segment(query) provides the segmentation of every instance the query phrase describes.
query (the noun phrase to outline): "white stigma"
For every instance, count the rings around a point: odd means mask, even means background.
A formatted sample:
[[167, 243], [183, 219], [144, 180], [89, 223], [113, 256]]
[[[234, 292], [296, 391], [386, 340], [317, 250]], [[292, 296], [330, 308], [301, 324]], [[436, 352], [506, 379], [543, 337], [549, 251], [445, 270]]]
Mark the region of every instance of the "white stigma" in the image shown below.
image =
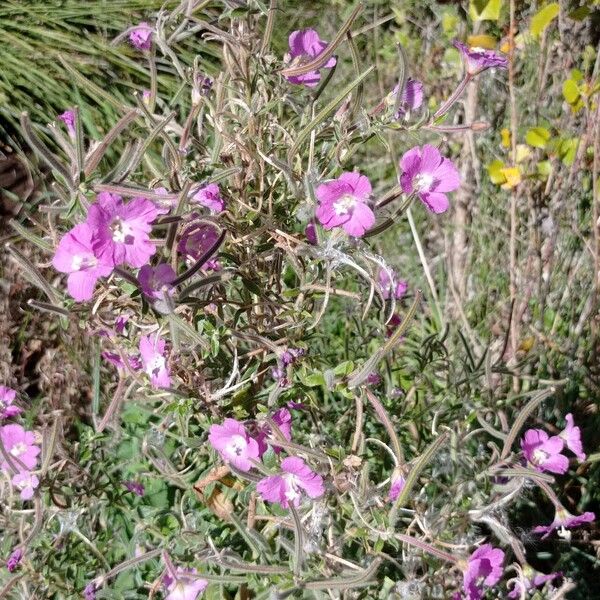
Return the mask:
[[533, 451], [532, 456], [533, 460], [532, 462], [537, 465], [543, 464], [547, 459], [548, 458], [548, 454], [542, 450], [538, 448]]
[[433, 184], [434, 180], [433, 176], [429, 173], [420, 173], [414, 177], [413, 181], [413, 185], [416, 190], [420, 192], [425, 192], [430, 191]]
[[357, 203], [357, 199], [353, 196], [346, 194], [336, 201], [333, 205], [336, 215], [341, 216], [347, 215], [349, 213], [353, 210]]
[[147, 373], [151, 376], [154, 374], [156, 374], [165, 367], [165, 357], [157, 355], [147, 364]]
[[72, 259], [71, 267], [73, 271], [79, 271], [88, 268], [94, 268], [97, 264], [97, 259], [94, 257], [86, 257], [82, 255], [75, 255]]
[[300, 496], [300, 492], [298, 490], [298, 480], [296, 476], [292, 474], [287, 474], [283, 476], [287, 484], [286, 488], [285, 496], [288, 500], [292, 502]]
[[19, 457], [27, 451], [27, 446], [24, 442], [19, 442], [12, 447], [10, 451], [10, 454], [15, 457]]
[[128, 237], [131, 236], [131, 232], [130, 228], [120, 217], [116, 217], [110, 226], [112, 233], [112, 241], [119, 243], [126, 243]]
[[246, 441], [243, 436], [238, 435], [234, 435], [231, 439], [228, 450], [231, 455], [237, 457], [241, 456], [247, 445]]

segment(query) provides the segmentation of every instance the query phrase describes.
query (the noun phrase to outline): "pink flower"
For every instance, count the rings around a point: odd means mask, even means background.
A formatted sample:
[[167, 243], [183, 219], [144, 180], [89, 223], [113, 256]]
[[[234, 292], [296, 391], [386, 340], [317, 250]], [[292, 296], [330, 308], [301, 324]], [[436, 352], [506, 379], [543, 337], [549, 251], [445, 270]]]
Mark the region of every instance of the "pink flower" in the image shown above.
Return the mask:
[[573, 415], [570, 412], [566, 417], [567, 424], [565, 429], [559, 434], [559, 437], [564, 440], [568, 448], [580, 461], [584, 461], [587, 455], [583, 452], [583, 448], [581, 440], [581, 432], [579, 427], [574, 425]]
[[366, 381], [367, 385], [377, 386], [381, 383], [382, 379], [381, 375], [376, 371], [373, 371], [368, 374]]
[[[19, 472], [25, 469], [34, 469], [37, 463], [37, 457], [40, 452], [40, 448], [35, 445], [35, 434], [30, 431], [26, 431], [21, 425], [15, 424], [9, 424], [0, 427], [0, 438], [5, 450], [14, 460], [12, 461], [13, 465]], [[12, 468], [5, 460], [0, 464], [0, 468], [6, 472], [11, 472]]]
[[208, 585], [208, 581], [200, 577], [197, 573], [196, 569], [192, 568], [186, 569], [177, 566], [175, 573], [167, 573], [163, 578], [163, 582], [167, 588], [168, 594], [165, 600], [195, 600], [204, 590]]
[[422, 147], [414, 147], [405, 153], [400, 160], [400, 166], [403, 172], [400, 178], [400, 184], [403, 190], [407, 194], [415, 193], [425, 205], [429, 211], [436, 213], [442, 213], [446, 211], [449, 205], [446, 193], [457, 189], [460, 184], [460, 176], [452, 161], [442, 156], [437, 148], [427, 144]]
[[[289, 53], [293, 63], [296, 67], [311, 61], [322, 53], [329, 44], [321, 40], [317, 32], [314, 29], [308, 28], [303, 30], [298, 30], [291, 33], [289, 37]], [[320, 70], [316, 70], [302, 75], [285, 77], [290, 83], [304, 85], [308, 87], [314, 87], [320, 82]], [[336, 65], [336, 58], [331, 56], [322, 68], [331, 68]]]
[[138, 273], [138, 279], [143, 293], [153, 304], [158, 311], [165, 313], [169, 312], [169, 307], [165, 300], [165, 295], [169, 296], [173, 296], [175, 289], [171, 284], [177, 277], [176, 273], [170, 265], [166, 263], [161, 263], [155, 267], [148, 264], [143, 266]]
[[34, 491], [39, 485], [39, 480], [37, 476], [28, 471], [21, 471], [13, 476], [12, 483], [20, 492], [21, 499], [25, 500], [29, 500], [34, 496]]
[[252, 468], [253, 464], [251, 459], [259, 459], [259, 447], [257, 441], [249, 436], [243, 424], [231, 418], [226, 418], [222, 425], [214, 424], [210, 427], [209, 434], [209, 441], [212, 446], [219, 454], [224, 461], [231, 464], [241, 471], [247, 472]]
[[66, 126], [70, 137], [74, 138], [76, 134], [75, 123], [75, 114], [73, 110], [68, 110], [57, 116], [57, 118], [62, 121]]
[[21, 561], [24, 554], [20, 548], [18, 548], [12, 552], [7, 561], [6, 565], [9, 572], [14, 572], [17, 568]]
[[289, 508], [290, 504], [296, 507], [300, 505], [303, 490], [311, 498], [318, 498], [325, 492], [321, 476], [313, 472], [300, 457], [286, 457], [281, 464], [282, 474], [266, 477], [257, 484], [257, 490], [265, 501], [280, 503], [281, 508]]
[[94, 249], [94, 231], [86, 222], [76, 226], [62, 237], [59, 243], [52, 261], [54, 268], [59, 272], [68, 273], [67, 286], [70, 295], [78, 302], [86, 301], [92, 298], [96, 283], [99, 278], [110, 275], [114, 267], [106, 258], [97, 256]]
[[494, 51], [478, 47], [470, 47], [459, 41], [454, 41], [453, 45], [461, 52], [468, 74], [472, 76], [476, 75], [489, 68], [499, 68], [506, 69], [508, 65], [507, 57]]
[[147, 22], [142, 22], [130, 31], [129, 35], [129, 39], [132, 45], [139, 50], [150, 50], [152, 43], [152, 37], [153, 31]]
[[483, 596], [481, 587], [490, 587], [496, 584], [501, 578], [503, 571], [502, 566], [504, 559], [504, 552], [500, 549], [494, 548], [489, 544], [485, 544], [473, 552], [469, 558], [467, 567], [463, 574], [463, 588], [468, 600], [480, 600]]
[[143, 496], [145, 492], [144, 485], [139, 482], [131, 480], [127, 480], [122, 482], [124, 487], [130, 492], [131, 492], [138, 496]]
[[533, 532], [538, 533], [544, 533], [543, 538], [548, 537], [554, 530], [566, 528], [573, 528], [595, 521], [595, 514], [592, 512], [586, 512], [581, 515], [573, 515], [567, 511], [564, 507], [557, 507], [554, 520], [549, 526], [538, 526], [534, 527]]
[[301, 348], [289, 348], [282, 353], [281, 359], [284, 365], [289, 365], [295, 363], [299, 359], [306, 354], [305, 350]]
[[219, 186], [216, 184], [209, 184], [209, 185], [202, 187], [192, 196], [192, 200], [208, 208], [213, 213], [221, 213], [225, 208], [225, 202], [220, 192]]
[[370, 182], [368, 178], [356, 172], [345, 172], [337, 179], [320, 185], [316, 190], [316, 195], [319, 201], [319, 205], [316, 211], [316, 216], [325, 229], [330, 230], [336, 227], [342, 227], [350, 236], [361, 237], [375, 223], [375, 216], [367, 202], [372, 190]]
[[391, 479], [391, 483], [388, 497], [388, 501], [395, 502], [402, 491], [405, 487], [406, 481], [400, 470], [397, 467], [393, 472]]
[[171, 384], [171, 380], [165, 357], [165, 341], [158, 336], [158, 333], [151, 336], [141, 336], [139, 344], [139, 348], [145, 370], [149, 377], [153, 388], [168, 388]]
[[556, 436], [549, 437], [545, 431], [538, 429], [528, 429], [521, 440], [521, 448], [526, 459], [539, 471], [547, 471], [559, 474], [563, 474], [567, 471], [569, 463], [568, 458], [559, 453], [563, 450], [564, 442], [560, 437]]
[[[287, 441], [291, 441], [292, 437], [291, 431], [292, 427], [292, 416], [290, 412], [287, 408], [281, 408], [274, 413], [271, 418], [277, 426]], [[263, 426], [259, 427], [258, 432], [254, 435], [259, 447], [259, 458], [267, 451], [268, 447], [267, 438], [272, 435], [271, 428], [267, 422]], [[276, 453], [280, 452], [281, 448], [272, 443], [271, 444]]]
[[13, 405], [13, 403], [16, 397], [16, 391], [10, 388], [4, 386], [0, 386], [0, 420], [11, 418], [18, 415], [23, 412], [21, 408]]
[[126, 263], [135, 268], [142, 267], [156, 251], [155, 245], [150, 241], [149, 234], [152, 228], [151, 223], [155, 220], [159, 213], [155, 205], [150, 200], [143, 198], [135, 198], [125, 204], [120, 196], [104, 192], [97, 195], [96, 202], [90, 206], [86, 222], [93, 231], [94, 242], [93, 247], [95, 255], [104, 263], [115, 266]]
[[383, 298], [387, 300], [393, 292], [395, 298], [399, 300], [406, 294], [408, 288], [408, 284], [406, 280], [402, 280], [396, 279], [396, 275], [394, 271], [390, 269], [386, 269], [382, 268], [379, 272], [379, 282], [381, 289]]
[[[189, 259], [197, 261], [213, 247], [219, 238], [219, 233], [216, 227], [207, 223], [198, 223], [188, 226], [182, 233], [181, 238], [178, 244], [178, 251]], [[207, 265], [209, 261], [203, 264]]]
[[[398, 119], [403, 117], [411, 112], [420, 108], [423, 102], [424, 95], [423, 92], [423, 85], [420, 81], [408, 78], [404, 87], [399, 108], [395, 116]], [[398, 83], [391, 92], [389, 102], [394, 105], [398, 91]]]
[[121, 315], [116, 318], [114, 327], [117, 334], [123, 334], [126, 325], [129, 320], [130, 316], [125, 314], [126, 315]]
[[304, 233], [307, 240], [311, 245], [318, 245], [318, 240], [317, 236], [315, 223], [311, 221], [306, 226]]
[[563, 574], [559, 572], [551, 573], [547, 575], [540, 573], [536, 571], [527, 564], [523, 569], [523, 578], [516, 578], [512, 580], [513, 584], [513, 589], [508, 595], [509, 598], [519, 598], [526, 597], [528, 592], [542, 586], [547, 582], [551, 581]]

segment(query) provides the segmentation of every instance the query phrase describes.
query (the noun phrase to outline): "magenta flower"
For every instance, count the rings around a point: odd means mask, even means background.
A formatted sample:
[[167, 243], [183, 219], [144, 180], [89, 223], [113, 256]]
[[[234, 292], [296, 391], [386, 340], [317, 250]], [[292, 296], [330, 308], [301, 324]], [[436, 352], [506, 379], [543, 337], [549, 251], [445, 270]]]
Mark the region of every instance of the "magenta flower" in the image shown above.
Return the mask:
[[225, 210], [225, 203], [224, 199], [221, 195], [219, 186], [216, 184], [209, 184], [209, 185], [202, 187], [192, 196], [192, 200], [208, 208], [213, 213], [219, 213]]
[[151, 223], [155, 220], [159, 213], [155, 205], [150, 200], [143, 198], [134, 198], [128, 203], [124, 203], [121, 196], [103, 192], [97, 195], [96, 202], [90, 206], [86, 222], [93, 231], [94, 241], [94, 253], [103, 263], [115, 266], [126, 263], [135, 268], [142, 267], [156, 251], [155, 245], [150, 241], [149, 234], [152, 228]]
[[[280, 430], [286, 440], [291, 441], [292, 437], [291, 431], [292, 427], [292, 416], [290, 412], [287, 408], [281, 408], [274, 413], [271, 418]], [[268, 447], [267, 438], [272, 435], [271, 427], [266, 423], [259, 427], [255, 437], [257, 443], [259, 448], [259, 458], [267, 451]], [[281, 448], [273, 443], [271, 444], [276, 454], [280, 452]]]
[[290, 365], [294, 363], [306, 354], [306, 350], [299, 348], [288, 348], [282, 353], [281, 359], [284, 365]]
[[463, 574], [463, 588], [468, 600], [480, 600], [483, 596], [481, 587], [490, 587], [496, 584], [501, 578], [503, 571], [502, 566], [504, 559], [504, 552], [500, 549], [494, 548], [489, 544], [485, 544], [473, 552], [469, 558], [467, 566]]
[[562, 573], [557, 572], [546, 575], [536, 571], [527, 564], [523, 569], [523, 578], [516, 578], [512, 580], [513, 584], [513, 589], [508, 595], [509, 598], [519, 598], [526, 597], [528, 593], [536, 588], [543, 586], [547, 582], [551, 581], [558, 577], [562, 577]]
[[377, 386], [381, 383], [382, 379], [381, 375], [376, 371], [373, 371], [368, 374], [366, 381], [367, 385]]
[[[399, 119], [407, 115], [421, 107], [424, 98], [423, 89], [423, 85], [420, 81], [408, 78], [402, 93], [402, 98], [397, 113], [395, 114], [395, 118]], [[399, 84], [397, 84], [391, 92], [389, 101], [391, 104], [395, 104]]]
[[96, 283], [99, 278], [110, 275], [113, 269], [112, 265], [106, 258], [97, 256], [94, 249], [94, 230], [86, 223], [77, 225], [63, 236], [59, 243], [52, 261], [54, 268], [59, 272], [68, 273], [67, 286], [70, 295], [78, 302], [86, 301], [92, 298]]
[[[307, 63], [319, 56], [328, 45], [327, 42], [322, 41], [315, 30], [309, 28], [302, 30], [298, 30], [291, 33], [289, 37], [289, 52], [293, 66], [299, 66]], [[285, 77], [290, 83], [314, 87], [319, 83], [321, 77], [320, 70], [316, 70], [302, 75]], [[321, 68], [331, 68], [336, 65], [336, 57], [331, 57]]]
[[402, 323], [402, 318], [399, 314], [395, 313], [390, 319], [387, 324], [386, 331], [386, 337], [391, 337], [395, 331]]
[[116, 318], [114, 327], [117, 334], [123, 334], [126, 325], [130, 318], [130, 316], [125, 314], [126, 315], [121, 315]]
[[392, 293], [396, 299], [401, 299], [406, 293], [408, 289], [408, 284], [406, 280], [397, 279], [395, 272], [391, 269], [386, 269], [382, 268], [379, 272], [378, 279], [379, 277], [379, 284], [381, 288], [382, 295], [385, 300], [389, 299]]
[[375, 215], [367, 203], [372, 190], [370, 182], [368, 178], [356, 172], [345, 172], [338, 179], [321, 184], [316, 190], [316, 196], [319, 201], [319, 205], [316, 211], [316, 216], [325, 229], [330, 230], [336, 227], [342, 227], [350, 236], [361, 237], [375, 223]]
[[534, 527], [533, 532], [538, 533], [544, 533], [543, 538], [548, 537], [554, 530], [574, 528], [594, 521], [596, 515], [592, 512], [586, 512], [581, 515], [573, 515], [567, 511], [564, 507], [557, 507], [554, 520], [549, 526], [538, 526]]
[[282, 508], [289, 508], [290, 504], [297, 508], [300, 504], [303, 490], [310, 498], [318, 498], [325, 492], [321, 476], [312, 471], [300, 457], [287, 457], [281, 463], [282, 474], [266, 477], [257, 484], [257, 490], [263, 499], [270, 502], [279, 503]]
[[130, 31], [129, 35], [129, 39], [132, 45], [139, 50], [150, 50], [152, 43], [152, 37], [153, 31], [149, 24], [145, 22], [142, 22]]
[[459, 41], [454, 41], [453, 45], [461, 52], [467, 73], [471, 76], [474, 76], [489, 68], [499, 68], [506, 69], [508, 65], [507, 57], [494, 51], [478, 47], [470, 47]]
[[127, 480], [122, 482], [123, 485], [128, 491], [133, 493], [138, 496], [143, 496], [145, 492], [144, 485], [139, 482], [131, 480]]
[[96, 600], [96, 584], [92, 581], [87, 584], [83, 591], [83, 594], [84, 600]]
[[8, 571], [12, 573], [16, 570], [22, 559], [24, 554], [20, 548], [18, 548], [12, 552], [8, 559], [6, 564]]
[[153, 268], [150, 264], [142, 266], [138, 274], [138, 279], [143, 293], [153, 304], [157, 310], [164, 313], [169, 312], [169, 308], [165, 300], [165, 295], [169, 296], [173, 296], [176, 288], [171, 285], [177, 277], [176, 273], [170, 265], [166, 263], [162, 263]]
[[231, 418], [226, 418], [222, 425], [214, 424], [210, 427], [209, 434], [209, 441], [212, 446], [226, 463], [231, 463], [233, 466], [241, 471], [247, 472], [252, 468], [253, 464], [251, 459], [259, 459], [259, 447], [257, 441], [249, 436], [243, 424]]
[[[10, 424], [0, 427], [0, 438], [4, 448], [9, 455], [16, 460], [11, 461], [18, 472], [28, 469], [33, 469], [36, 465], [38, 456], [40, 452], [40, 448], [35, 445], [35, 434], [30, 431], [26, 431], [21, 425], [15, 424]], [[5, 460], [0, 464], [0, 468], [6, 472], [11, 472], [12, 468]]]
[[579, 427], [574, 425], [573, 415], [570, 413], [565, 416], [567, 423], [565, 429], [558, 435], [566, 444], [568, 449], [581, 461], [586, 460], [586, 455], [583, 451], [583, 448], [581, 440], [581, 432]]
[[8, 419], [18, 415], [24, 411], [20, 407], [13, 405], [13, 403], [16, 397], [16, 391], [10, 388], [4, 386], [0, 386], [0, 420]]
[[196, 569], [192, 568], [186, 569], [177, 566], [175, 573], [168, 573], [164, 575], [163, 582], [169, 592], [165, 600], [195, 600], [204, 590], [208, 585], [208, 581], [200, 577], [197, 573]]
[[25, 500], [29, 500], [34, 496], [34, 491], [39, 485], [39, 480], [37, 476], [28, 471], [21, 471], [13, 476], [12, 483], [20, 492], [21, 499]]
[[547, 471], [559, 474], [563, 474], [567, 471], [569, 464], [568, 458], [559, 453], [563, 450], [564, 442], [560, 437], [556, 436], [549, 437], [545, 431], [538, 429], [528, 429], [521, 440], [521, 448], [526, 459], [539, 471]]
[[171, 384], [171, 380], [165, 357], [165, 341], [156, 334], [149, 336], [141, 336], [139, 344], [139, 348], [145, 370], [149, 377], [153, 388], [168, 388]]
[[68, 110], [57, 116], [57, 118], [62, 121], [66, 126], [70, 137], [74, 138], [76, 134], [75, 123], [75, 114], [73, 110]]
[[400, 160], [400, 166], [403, 172], [400, 178], [400, 183], [404, 193], [409, 194], [416, 193], [419, 198], [425, 205], [429, 211], [436, 213], [442, 213], [446, 211], [449, 205], [446, 193], [457, 189], [460, 184], [460, 176], [452, 161], [442, 156], [437, 148], [427, 144], [422, 147], [414, 147], [405, 153]]
[[[197, 223], [191, 225], [184, 229], [177, 247], [179, 252], [194, 262], [198, 260], [215, 245], [219, 237], [219, 233], [216, 227], [208, 223]], [[207, 261], [204, 265], [209, 265]]]
[[399, 469], [397, 467], [393, 472], [391, 479], [391, 483], [389, 492], [388, 497], [388, 501], [395, 502], [405, 486], [406, 480]]
[[317, 245], [318, 241], [315, 223], [311, 221], [306, 226], [304, 233], [307, 240], [311, 245]]

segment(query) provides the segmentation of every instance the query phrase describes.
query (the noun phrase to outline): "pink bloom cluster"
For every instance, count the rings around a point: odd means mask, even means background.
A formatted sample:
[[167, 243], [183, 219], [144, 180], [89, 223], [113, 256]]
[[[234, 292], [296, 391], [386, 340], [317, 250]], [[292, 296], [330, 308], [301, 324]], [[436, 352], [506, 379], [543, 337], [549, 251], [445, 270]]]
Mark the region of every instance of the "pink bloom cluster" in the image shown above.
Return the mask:
[[142, 267], [156, 251], [155, 245], [150, 240], [151, 223], [155, 220], [159, 213], [155, 205], [147, 198], [135, 198], [126, 204], [120, 196], [101, 191], [89, 209], [86, 221], [77, 225], [60, 240], [52, 262], [54, 267], [59, 271], [68, 274], [67, 288], [70, 294], [77, 301], [85, 301], [91, 299], [97, 280], [110, 275], [115, 267], [124, 264], [137, 268]]
[[[36, 436], [34, 432], [25, 430], [20, 424], [11, 423], [0, 426], [0, 441], [7, 456], [0, 458], [0, 469], [11, 476], [12, 485], [20, 492], [20, 496], [24, 501], [32, 498], [35, 490], [39, 485], [39, 479], [33, 472], [37, 466], [40, 449], [36, 444]], [[18, 407], [13, 405], [16, 395], [16, 391], [0, 385], [0, 421], [19, 415], [23, 411]]]
[[[223, 460], [241, 471], [248, 472], [253, 468], [255, 462], [260, 460], [270, 444], [276, 452], [280, 450], [272, 439], [272, 431], [270, 425], [256, 425], [257, 433], [252, 437], [243, 423], [227, 417], [221, 425], [215, 424], [210, 427], [209, 442]], [[264, 500], [280, 504], [283, 508], [298, 507], [304, 494], [311, 498], [318, 498], [325, 493], [322, 477], [311, 470], [303, 459], [294, 456], [282, 459], [279, 473], [263, 478], [257, 485], [257, 490]], [[291, 415], [288, 409], [282, 408], [272, 415], [271, 419], [285, 439], [291, 440]]]

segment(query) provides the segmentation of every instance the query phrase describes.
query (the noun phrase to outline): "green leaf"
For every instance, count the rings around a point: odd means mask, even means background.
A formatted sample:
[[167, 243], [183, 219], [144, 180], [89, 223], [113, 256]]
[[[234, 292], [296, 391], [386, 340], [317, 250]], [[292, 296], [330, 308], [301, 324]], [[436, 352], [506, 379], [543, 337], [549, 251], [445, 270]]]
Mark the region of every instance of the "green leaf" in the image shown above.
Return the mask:
[[571, 105], [576, 104], [580, 96], [579, 88], [576, 83], [573, 79], [567, 79], [563, 84], [563, 95], [566, 101]]
[[526, 141], [530, 146], [540, 148], [545, 148], [547, 143], [551, 136], [550, 132], [546, 128], [542, 127], [536, 127], [529, 130], [526, 135]]
[[469, 12], [472, 19], [480, 21], [485, 20], [499, 20], [501, 9], [503, 4], [503, 0], [479, 0], [471, 0]]
[[553, 2], [544, 7], [532, 17], [530, 29], [533, 36], [536, 37], [540, 36], [550, 24], [554, 18], [556, 18], [559, 12], [559, 2]]

